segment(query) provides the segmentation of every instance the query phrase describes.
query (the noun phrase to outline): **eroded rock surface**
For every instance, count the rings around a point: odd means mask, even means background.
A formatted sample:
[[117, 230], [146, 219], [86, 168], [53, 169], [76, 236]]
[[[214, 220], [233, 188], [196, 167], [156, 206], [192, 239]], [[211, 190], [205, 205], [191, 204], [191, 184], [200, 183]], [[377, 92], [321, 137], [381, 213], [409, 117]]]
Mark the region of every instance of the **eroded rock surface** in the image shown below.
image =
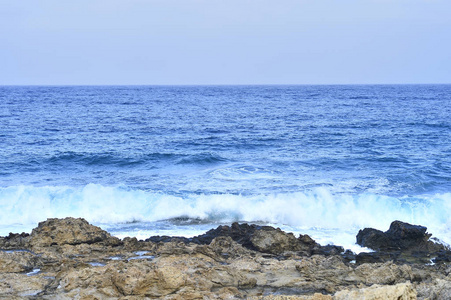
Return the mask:
[[[278, 299], [342, 300], [349, 299], [449, 299], [451, 294], [451, 267], [444, 261], [435, 265], [415, 264], [401, 264], [391, 261], [372, 263], [355, 263], [346, 258], [341, 247], [320, 245], [304, 234], [298, 237], [271, 227], [235, 223], [230, 226], [221, 226], [193, 239], [155, 237], [142, 242], [134, 238], [117, 239], [82, 219], [67, 218], [63, 219], [50, 219], [41, 223], [31, 234], [11, 235], [0, 239], [0, 298], [5, 299]], [[422, 228], [415, 239], [426, 233]]]
[[[167, 242], [174, 241], [186, 243], [206, 244], [210, 244], [212, 240], [218, 237], [229, 237], [246, 248], [264, 253], [276, 255], [291, 255], [295, 254], [304, 256], [308, 256], [314, 254], [331, 255], [335, 255], [343, 253], [344, 249], [339, 246], [330, 245], [322, 246], [315, 242], [312, 238], [307, 235], [301, 235], [297, 238], [291, 233], [284, 232], [278, 228], [274, 228], [269, 226], [261, 226], [253, 224], [240, 224], [236, 222], [229, 226], [224, 225], [208, 231], [204, 234], [191, 238], [179, 237], [157, 236], [151, 237], [145, 241], [156, 242]], [[354, 260], [353, 256], [348, 260]]]
[[390, 286], [384, 286], [374, 285], [370, 287], [357, 290], [352, 290], [350, 291], [346, 290], [338, 292], [334, 295], [334, 300], [362, 299], [369, 300], [377, 300], [381, 299], [390, 300], [413, 300], [417, 299], [417, 294], [413, 287], [410, 283], [404, 283]]
[[110, 234], [98, 227], [90, 224], [85, 220], [81, 218], [70, 218], [60, 219], [47, 219], [46, 221], [39, 223], [38, 227], [32, 230], [30, 242], [30, 246], [33, 248], [40, 247], [47, 247], [57, 245], [64, 245], [95, 244], [95, 243], [107, 246], [116, 246], [122, 243], [119, 239], [110, 235]]

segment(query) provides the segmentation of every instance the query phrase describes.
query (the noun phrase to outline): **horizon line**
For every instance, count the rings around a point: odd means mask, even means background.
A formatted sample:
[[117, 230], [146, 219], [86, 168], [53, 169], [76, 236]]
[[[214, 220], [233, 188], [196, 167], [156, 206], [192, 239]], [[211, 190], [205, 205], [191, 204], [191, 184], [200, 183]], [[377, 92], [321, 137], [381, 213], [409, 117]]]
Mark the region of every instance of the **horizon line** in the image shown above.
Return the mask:
[[254, 84], [192, 84], [120, 84], [114, 83], [116, 84], [0, 84], [1, 87], [30, 87], [34, 86], [49, 87], [79, 87], [86, 86], [84, 87], [93, 86], [91, 87], [99, 86], [97, 87], [104, 86], [106, 87], [111, 86], [159, 86], [163, 87], [178, 86], [192, 87], [199, 86], [262, 86], [368, 86], [381, 85], [379, 86], [388, 85], [450, 85], [451, 83], [295, 83], [273, 84], [269, 83], [261, 84], [254, 83]]

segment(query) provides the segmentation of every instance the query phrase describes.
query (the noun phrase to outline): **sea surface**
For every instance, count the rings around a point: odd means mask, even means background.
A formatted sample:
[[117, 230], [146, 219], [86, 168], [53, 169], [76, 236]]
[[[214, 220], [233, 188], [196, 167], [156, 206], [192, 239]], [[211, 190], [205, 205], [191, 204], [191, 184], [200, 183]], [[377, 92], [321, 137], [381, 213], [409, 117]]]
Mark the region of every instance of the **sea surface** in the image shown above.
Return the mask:
[[307, 85], [297, 86], [0, 86], [0, 236], [12, 232], [30, 232], [39, 222], [51, 217], [82, 217], [119, 237], [132, 236], [146, 238], [152, 235], [196, 235], [218, 226], [236, 221], [272, 225], [294, 233], [307, 233], [322, 244], [332, 243], [359, 251], [354, 240], [358, 230], [368, 226], [386, 231], [392, 221], [398, 220], [427, 226], [429, 232], [446, 243], [451, 243], [451, 85]]

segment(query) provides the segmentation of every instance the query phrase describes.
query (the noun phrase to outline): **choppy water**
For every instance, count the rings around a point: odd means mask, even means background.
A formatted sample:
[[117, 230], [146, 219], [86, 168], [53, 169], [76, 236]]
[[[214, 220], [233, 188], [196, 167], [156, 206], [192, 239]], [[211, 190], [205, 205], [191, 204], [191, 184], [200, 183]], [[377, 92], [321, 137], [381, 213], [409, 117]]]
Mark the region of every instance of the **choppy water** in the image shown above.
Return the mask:
[[353, 245], [358, 229], [369, 226], [385, 230], [394, 219], [428, 226], [429, 232], [450, 243], [451, 218], [451, 85], [365, 85], [361, 86], [178, 86], [0, 87], [0, 234], [29, 230], [48, 217], [83, 217], [119, 236], [137, 236], [143, 238], [153, 234], [191, 235], [234, 221], [269, 223], [297, 233], [309, 233], [320, 242]]

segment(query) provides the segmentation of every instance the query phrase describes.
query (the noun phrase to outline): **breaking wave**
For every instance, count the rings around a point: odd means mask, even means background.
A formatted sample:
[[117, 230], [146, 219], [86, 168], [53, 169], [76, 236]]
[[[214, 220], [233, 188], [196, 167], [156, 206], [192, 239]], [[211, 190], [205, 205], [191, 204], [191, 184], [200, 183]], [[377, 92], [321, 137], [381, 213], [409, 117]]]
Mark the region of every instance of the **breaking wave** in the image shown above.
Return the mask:
[[243, 195], [231, 194], [194, 194], [174, 195], [123, 187], [113, 187], [94, 184], [89, 184], [83, 187], [51, 186], [38, 187], [30, 186], [13, 186], [0, 188], [0, 235], [7, 235], [11, 230], [23, 228], [25, 232], [36, 226], [38, 222], [53, 217], [82, 217], [95, 224], [111, 224], [137, 222], [153, 222], [186, 218], [200, 220], [204, 223], [216, 224], [220, 222], [244, 221], [249, 222], [260, 222], [308, 229], [317, 228], [321, 230], [335, 229], [346, 231], [370, 227], [386, 230], [394, 219], [427, 226], [429, 232], [448, 243], [447, 238], [451, 222], [451, 193], [399, 198], [373, 194], [333, 194], [326, 188], [317, 188], [304, 192], [276, 194]]

